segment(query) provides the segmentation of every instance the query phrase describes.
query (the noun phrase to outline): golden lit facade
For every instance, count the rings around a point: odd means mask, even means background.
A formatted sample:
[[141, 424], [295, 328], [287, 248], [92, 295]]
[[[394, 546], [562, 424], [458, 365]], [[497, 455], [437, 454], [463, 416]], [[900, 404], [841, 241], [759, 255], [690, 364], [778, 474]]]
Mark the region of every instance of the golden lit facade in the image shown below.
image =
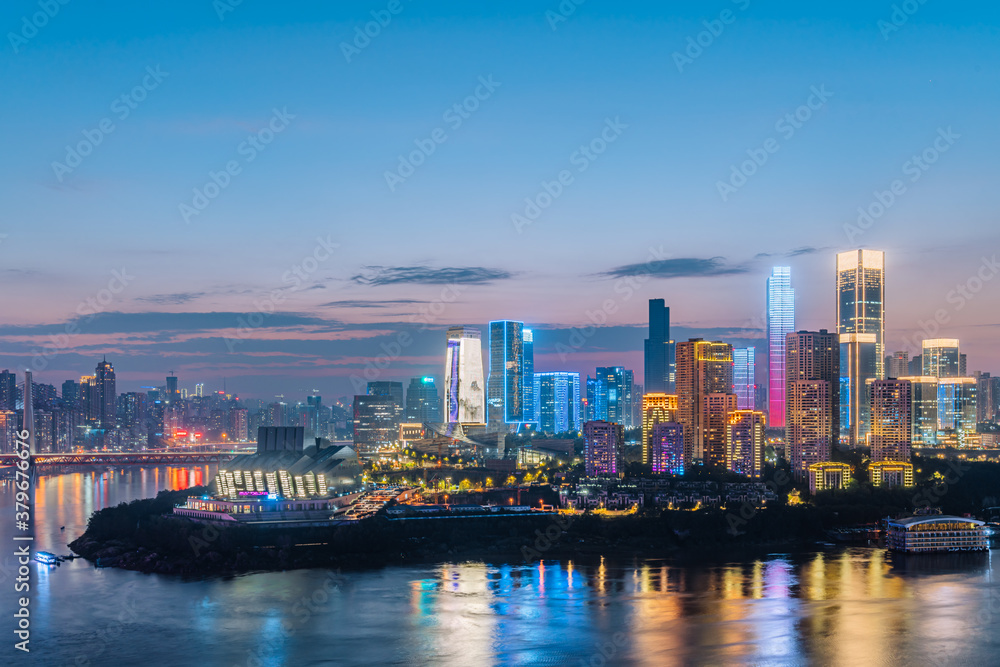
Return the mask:
[[951, 516], [932, 515], [930, 516], [914, 516], [901, 519], [890, 519], [887, 523], [887, 536], [886, 543], [889, 550], [911, 553], [965, 551], [988, 551], [989, 545], [984, 522], [974, 519]]
[[885, 255], [883, 251], [860, 249], [837, 254], [837, 318], [839, 334], [871, 334], [875, 335], [876, 357], [876, 378], [884, 378], [885, 334]]
[[643, 464], [649, 465], [652, 461], [652, 457], [650, 440], [655, 424], [676, 421], [678, 403], [676, 395], [663, 393], [647, 393], [642, 396], [642, 411], [643, 419], [642, 424]]
[[727, 468], [731, 471], [753, 478], [760, 478], [763, 473], [766, 416], [763, 412], [750, 410], [737, 410], [729, 414], [727, 433]]
[[[688, 341], [677, 343], [676, 357], [677, 375], [677, 421], [684, 426], [685, 452], [685, 464], [709, 464], [725, 467], [725, 434], [727, 425], [726, 414], [736, 408], [736, 396], [733, 392], [733, 349], [730, 344], [693, 339]], [[721, 396], [728, 395], [732, 397], [732, 402]]]
[[898, 487], [896, 486], [909, 487], [914, 486], [914, 472], [912, 463], [897, 461], [874, 461], [869, 466], [869, 474], [871, 482], [875, 486]]
[[810, 493], [814, 494], [820, 491], [845, 489], [851, 478], [852, 467], [845, 463], [825, 461], [808, 466], [808, 472]]
[[871, 440], [872, 460], [876, 462], [889, 461], [909, 462], [910, 458], [912, 431], [911, 417], [912, 413], [912, 384], [907, 380], [877, 380], [869, 383], [872, 409]]

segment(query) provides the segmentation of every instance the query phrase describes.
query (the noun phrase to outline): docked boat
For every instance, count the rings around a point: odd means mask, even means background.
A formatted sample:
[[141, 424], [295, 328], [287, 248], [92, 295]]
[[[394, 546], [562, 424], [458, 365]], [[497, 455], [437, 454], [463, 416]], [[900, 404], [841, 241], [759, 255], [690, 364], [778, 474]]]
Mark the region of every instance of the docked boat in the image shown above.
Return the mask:
[[54, 554], [44, 551], [35, 552], [34, 559], [35, 561], [47, 565], [58, 565], [62, 559]]
[[923, 553], [969, 551], [985, 551], [989, 549], [989, 539], [987, 535], [985, 522], [971, 518], [942, 515], [919, 515], [886, 520], [887, 536], [886, 546], [891, 550], [907, 553]]

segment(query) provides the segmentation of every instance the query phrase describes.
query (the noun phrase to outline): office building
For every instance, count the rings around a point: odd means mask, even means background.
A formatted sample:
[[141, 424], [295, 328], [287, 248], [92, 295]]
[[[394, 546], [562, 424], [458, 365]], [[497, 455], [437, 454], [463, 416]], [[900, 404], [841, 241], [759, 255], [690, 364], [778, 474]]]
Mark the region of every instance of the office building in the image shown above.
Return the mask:
[[470, 327], [450, 327], [447, 333], [447, 343], [445, 377], [445, 395], [446, 421], [450, 423], [485, 423], [486, 415], [486, 401], [480, 330]]
[[685, 470], [684, 459], [684, 436], [683, 427], [679, 422], [672, 421], [668, 422], [658, 422], [653, 426], [648, 440], [650, 455], [650, 464], [653, 472], [660, 474], [683, 475]]
[[868, 333], [849, 333], [840, 335], [840, 436], [852, 447], [859, 447], [867, 444], [871, 420], [871, 408], [868, 384], [879, 377], [879, 360], [876, 335]]
[[16, 410], [18, 394], [17, 385], [17, 378], [15, 373], [12, 373], [5, 369], [0, 374], [0, 410]]
[[113, 366], [105, 359], [97, 365], [92, 387], [93, 391], [90, 404], [91, 412], [90, 416], [93, 423], [99, 428], [107, 430], [114, 429], [117, 423], [117, 409], [116, 376]]
[[180, 400], [180, 393], [178, 389], [178, 378], [171, 373], [171, 375], [166, 377], [166, 394], [165, 399], [169, 404]]
[[65, 380], [62, 385], [62, 397], [64, 405], [69, 408], [75, 407], [78, 405], [80, 396], [80, 386], [78, 382], [73, 380]]
[[922, 341], [922, 375], [943, 378], [962, 377], [960, 346], [958, 339], [940, 339], [926, 339]]
[[360, 456], [371, 456], [388, 449], [393, 445], [399, 425], [397, 406], [393, 398], [385, 396], [359, 395], [354, 397], [354, 410], [353, 421], [355, 449]]
[[404, 417], [407, 422], [414, 423], [442, 423], [441, 412], [441, 399], [433, 377], [418, 377], [410, 380], [406, 393], [406, 404], [404, 412]]
[[523, 323], [512, 321], [495, 321], [489, 323], [489, 373], [487, 385], [487, 416], [490, 423], [518, 424], [524, 421], [524, 346]]
[[737, 397], [738, 410], [756, 410], [755, 354], [755, 347], [747, 348], [734, 348], [733, 353], [733, 378], [734, 386], [733, 391]]
[[581, 431], [583, 423], [580, 378], [579, 373], [567, 372], [544, 372], [534, 374], [533, 393], [537, 398], [535, 415], [530, 421], [538, 424], [538, 430], [544, 433], [558, 434], [572, 431], [577, 432]]
[[648, 328], [648, 337], [644, 342], [644, 391], [650, 393], [661, 393], [674, 394], [676, 379], [675, 356], [675, 343], [670, 338], [670, 310], [663, 299], [650, 299], [649, 303]]
[[817, 332], [802, 331], [786, 336], [786, 409], [785, 422], [786, 444], [792, 469], [798, 479], [805, 479], [810, 465], [830, 460], [832, 446], [836, 444], [839, 431], [840, 348], [838, 335], [824, 329]]
[[402, 382], [392, 381], [373, 381], [367, 383], [367, 395], [381, 397], [390, 399], [393, 403], [395, 415], [394, 420], [395, 421], [394, 428], [398, 428], [398, 424], [403, 420], [403, 413], [405, 405]]
[[677, 394], [678, 406], [677, 421], [683, 425], [685, 441], [685, 466], [701, 464], [725, 467], [726, 431], [727, 421], [725, 411], [735, 409], [736, 397], [732, 392], [733, 381], [732, 346], [721, 342], [709, 342], [702, 339], [693, 339], [677, 344]]
[[[606, 393], [606, 420], [621, 424], [627, 429], [635, 427], [633, 402], [634, 390], [634, 376], [633, 371], [620, 367], [597, 367], [596, 372], [597, 377], [603, 381]], [[634, 399], [639, 400], [637, 395]]]
[[522, 391], [523, 401], [522, 422], [534, 422], [537, 411], [537, 395], [535, 391], [535, 381], [533, 347], [533, 332], [529, 329], [523, 329], [523, 357], [522, 372], [523, 384]]
[[921, 376], [917, 375], [900, 378], [910, 383], [911, 400], [910, 407], [911, 431], [911, 447], [931, 447], [937, 443], [938, 418], [938, 381], [937, 377]]
[[752, 478], [759, 478], [763, 475], [764, 457], [764, 450], [766, 443], [765, 432], [766, 417], [763, 412], [751, 410], [736, 410], [728, 414], [726, 466], [728, 470]]
[[584, 423], [585, 453], [585, 468], [587, 476], [621, 476], [623, 472], [624, 429], [621, 424], [604, 421], [593, 421]]
[[871, 460], [875, 462], [887, 461], [908, 462], [910, 458], [910, 452], [912, 440], [912, 382], [904, 379], [888, 379], [884, 380], [873, 380], [870, 384], [872, 417], [871, 418]]
[[999, 420], [997, 406], [1000, 399], [1000, 377], [992, 377], [990, 373], [975, 372], [974, 376], [977, 381], [977, 423], [995, 423]]
[[11, 454], [15, 453], [15, 447], [16, 435], [19, 430], [19, 422], [17, 412], [13, 410], [4, 409], [0, 409], [0, 454]]
[[[845, 336], [851, 334], [872, 334], [874, 338], [876, 368], [873, 378], [880, 379], [885, 377], [884, 361], [885, 353], [885, 253], [881, 251], [861, 249], [837, 254], [837, 292], [836, 309], [838, 332], [841, 336], [841, 342], [845, 342]], [[865, 383], [851, 380], [852, 386], [864, 387]]]
[[584, 421], [599, 421], [608, 419], [607, 396], [607, 384], [605, 380], [599, 377], [592, 378], [588, 376], [586, 382], [587, 395], [586, 396], [585, 414]]
[[963, 447], [969, 444], [970, 436], [976, 435], [977, 429], [976, 417], [977, 411], [977, 383], [975, 378], [961, 377], [938, 378], [938, 445]]
[[886, 357], [886, 379], [896, 379], [908, 376], [910, 375], [910, 366], [909, 353], [906, 351], [897, 351], [890, 356]]
[[642, 397], [642, 437], [643, 455], [642, 460], [644, 464], [651, 464], [653, 457], [653, 444], [650, 439], [656, 424], [664, 422], [677, 422], [677, 395], [658, 393], [645, 393]]
[[785, 404], [786, 397], [785, 348], [787, 334], [795, 332], [794, 290], [791, 286], [790, 267], [774, 267], [767, 281], [767, 326], [768, 348], [768, 410], [771, 427], [784, 428], [786, 411]]

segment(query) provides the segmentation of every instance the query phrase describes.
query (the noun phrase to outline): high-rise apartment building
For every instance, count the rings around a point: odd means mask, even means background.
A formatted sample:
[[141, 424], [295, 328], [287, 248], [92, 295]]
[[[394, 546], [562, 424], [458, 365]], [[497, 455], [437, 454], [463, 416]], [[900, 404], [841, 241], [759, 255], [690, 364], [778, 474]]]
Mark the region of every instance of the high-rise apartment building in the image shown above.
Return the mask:
[[990, 373], [977, 372], [972, 375], [976, 378], [977, 384], [977, 422], [982, 423], [995, 423], [997, 420], [997, 403], [1000, 398], [997, 391], [1000, 390], [1000, 377], [992, 377]]
[[648, 393], [674, 393], [676, 380], [675, 343], [670, 338], [670, 310], [663, 299], [650, 299], [649, 304], [648, 327], [648, 337], [644, 342], [644, 390]]
[[897, 351], [890, 356], [886, 357], [886, 379], [896, 379], [908, 376], [910, 375], [910, 366], [909, 353], [906, 351]]
[[17, 398], [18, 394], [17, 387], [17, 378], [15, 373], [12, 373], [5, 369], [0, 374], [0, 410], [17, 410]]
[[685, 470], [684, 457], [684, 432], [683, 427], [680, 423], [673, 421], [669, 422], [659, 422], [654, 425], [649, 437], [650, 463], [653, 473], [677, 475], [683, 475]]
[[397, 381], [372, 381], [367, 383], [367, 394], [370, 396], [383, 397], [391, 400], [393, 407], [395, 428], [398, 428], [398, 424], [402, 421], [405, 403], [402, 383]]
[[606, 403], [607, 407], [606, 420], [621, 424], [627, 429], [637, 426], [633, 423], [634, 411], [633, 405], [634, 383], [634, 376], [633, 371], [620, 367], [597, 367], [596, 372], [597, 378], [603, 381], [606, 388]]
[[839, 435], [840, 348], [839, 336], [824, 329], [817, 332], [802, 331], [786, 336], [786, 382], [787, 400], [785, 420], [786, 443], [793, 472], [800, 480], [807, 477], [809, 465], [830, 460], [831, 451]]
[[489, 323], [489, 373], [487, 385], [487, 415], [489, 423], [502, 423], [512, 424], [524, 422], [524, 344], [523, 323], [512, 321], [495, 321]]
[[884, 380], [874, 380], [870, 383], [872, 416], [871, 421], [871, 460], [875, 462], [886, 461], [909, 462], [912, 439], [912, 382], [904, 379], [888, 379]]
[[[838, 329], [842, 342], [846, 334], [874, 334], [876, 361], [875, 379], [882, 379], [885, 375], [884, 363], [885, 351], [885, 253], [881, 251], [861, 249], [837, 254], [837, 291], [836, 310]], [[860, 387], [866, 386], [861, 382]]]
[[787, 335], [795, 331], [794, 289], [791, 285], [790, 267], [774, 267], [767, 281], [767, 327], [768, 349], [768, 410], [771, 427], [784, 427], [786, 410], [785, 405], [786, 395], [785, 378], [785, 345]]
[[677, 394], [678, 406], [677, 421], [683, 425], [685, 442], [685, 465], [702, 464], [725, 466], [725, 432], [727, 421], [724, 411], [731, 405], [734, 410], [736, 398], [732, 393], [733, 377], [733, 359], [732, 346], [725, 343], [693, 339], [677, 344]]
[[117, 423], [117, 409], [116, 376], [113, 366], [105, 359], [97, 365], [95, 373], [93, 387], [95, 392], [91, 400], [91, 416], [94, 422], [99, 428], [107, 430], [114, 429]]
[[738, 410], [756, 410], [756, 404], [755, 355], [755, 347], [747, 348], [734, 348], [733, 353], [733, 380], [734, 384], [733, 391], [737, 397]]
[[764, 449], [766, 445], [765, 430], [766, 418], [763, 412], [752, 410], [735, 410], [728, 415], [726, 468], [730, 471], [753, 478], [762, 477], [764, 462]]
[[653, 460], [653, 453], [654, 445], [651, 440], [654, 427], [661, 422], [677, 422], [677, 395], [657, 392], [642, 394], [642, 460], [644, 464], [651, 464]]
[[581, 431], [583, 425], [580, 374], [571, 372], [544, 372], [534, 374], [533, 393], [536, 397], [536, 406], [535, 415], [532, 421], [538, 424], [538, 428], [541, 432], [554, 434], [572, 431]]
[[354, 408], [353, 419], [355, 448], [359, 455], [370, 456], [390, 447], [398, 434], [398, 419], [397, 406], [393, 398], [387, 396], [359, 395], [354, 397]]
[[445, 375], [445, 399], [446, 421], [450, 423], [486, 423], [486, 401], [481, 342], [481, 332], [476, 328], [459, 326], [448, 328]]
[[604, 421], [592, 421], [584, 424], [585, 451], [585, 468], [587, 476], [619, 476], [623, 474], [623, 464], [624, 430], [621, 424]]

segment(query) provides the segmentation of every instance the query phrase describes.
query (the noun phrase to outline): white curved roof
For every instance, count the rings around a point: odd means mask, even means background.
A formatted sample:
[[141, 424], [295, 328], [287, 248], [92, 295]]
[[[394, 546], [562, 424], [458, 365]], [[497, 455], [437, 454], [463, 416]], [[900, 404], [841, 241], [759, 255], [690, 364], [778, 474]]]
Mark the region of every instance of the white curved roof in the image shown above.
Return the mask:
[[926, 516], [913, 516], [900, 519], [889, 519], [888, 524], [905, 527], [909, 527], [915, 525], [929, 523], [968, 523], [976, 525], [985, 525], [986, 522], [970, 518], [945, 515], [930, 515]]

